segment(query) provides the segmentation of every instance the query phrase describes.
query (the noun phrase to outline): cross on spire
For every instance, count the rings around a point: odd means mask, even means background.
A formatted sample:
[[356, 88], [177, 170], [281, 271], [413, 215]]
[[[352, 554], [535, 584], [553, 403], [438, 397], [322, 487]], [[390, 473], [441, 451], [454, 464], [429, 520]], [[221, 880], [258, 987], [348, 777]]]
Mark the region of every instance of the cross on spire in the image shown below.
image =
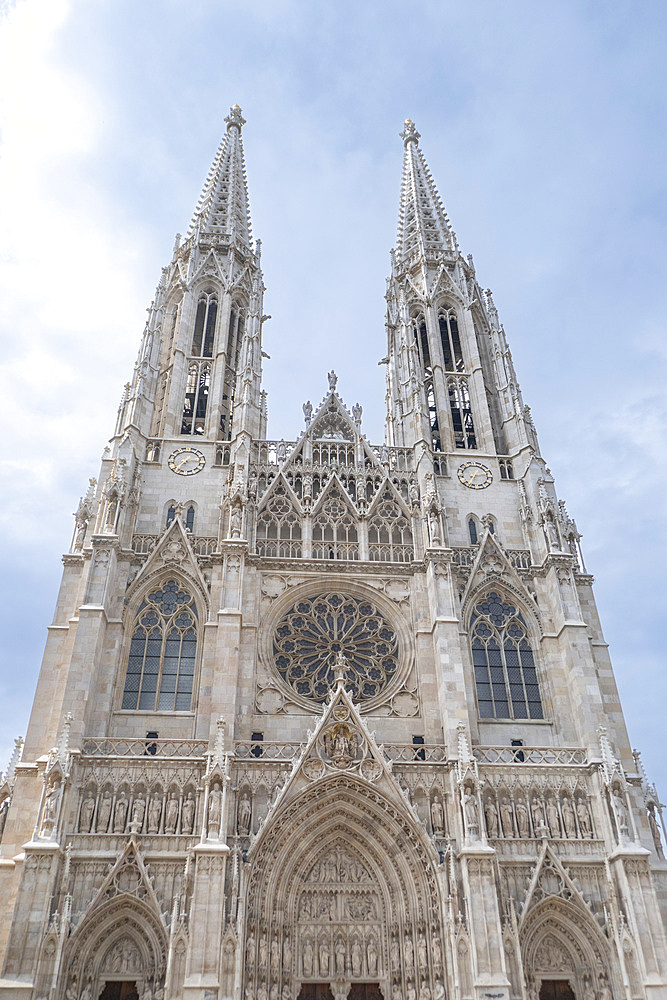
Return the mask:
[[457, 241], [425, 159], [419, 145], [420, 134], [411, 120], [407, 119], [401, 134], [405, 148], [397, 242], [397, 262], [404, 265], [415, 254], [434, 254], [458, 251]]
[[196, 231], [230, 235], [249, 247], [252, 241], [252, 232], [243, 145], [241, 131], [245, 123], [240, 106], [234, 105], [226, 119], [227, 127], [200, 195], [187, 235], [192, 236]]

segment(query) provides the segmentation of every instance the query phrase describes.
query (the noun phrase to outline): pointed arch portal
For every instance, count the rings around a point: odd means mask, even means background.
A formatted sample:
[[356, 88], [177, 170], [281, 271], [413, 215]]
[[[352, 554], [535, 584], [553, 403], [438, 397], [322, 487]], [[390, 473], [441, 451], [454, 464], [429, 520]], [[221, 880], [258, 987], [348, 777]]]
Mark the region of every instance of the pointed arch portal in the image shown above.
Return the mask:
[[295, 998], [303, 986], [311, 996], [309, 984], [340, 983], [346, 989], [332, 989], [335, 997], [356, 982], [379, 983], [386, 997], [428, 984], [434, 996], [441, 995], [445, 981], [440, 901], [434, 859], [401, 802], [392, 802], [372, 784], [348, 773], [321, 778], [276, 813], [250, 855], [252, 869], [249, 881], [245, 947], [245, 981], [248, 995], [263, 996], [277, 984], [279, 993], [287, 987]]

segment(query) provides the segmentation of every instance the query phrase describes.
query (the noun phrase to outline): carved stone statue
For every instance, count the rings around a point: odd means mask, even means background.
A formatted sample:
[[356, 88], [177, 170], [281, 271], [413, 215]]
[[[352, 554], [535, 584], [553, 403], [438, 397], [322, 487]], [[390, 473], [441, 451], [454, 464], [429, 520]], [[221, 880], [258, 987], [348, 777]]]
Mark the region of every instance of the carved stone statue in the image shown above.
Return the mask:
[[183, 803], [182, 812], [182, 819], [181, 826], [183, 834], [189, 834], [193, 833], [195, 809], [195, 803], [192, 791], [188, 791], [187, 796]]
[[416, 992], [413, 982], [409, 981], [406, 988], [406, 1000], [416, 1000]]
[[431, 1000], [431, 991], [427, 983], [426, 979], [422, 979], [419, 995], [419, 1000]]
[[124, 791], [119, 794], [114, 810], [114, 814], [113, 829], [114, 833], [124, 833], [128, 807], [128, 800]]
[[175, 792], [173, 791], [169, 794], [165, 814], [165, 824], [164, 828], [166, 833], [172, 834], [176, 832], [178, 822], [179, 806], [178, 800]]
[[345, 944], [342, 938], [338, 938], [335, 944], [335, 957], [336, 975], [345, 975], [346, 955], [346, 949]]
[[158, 833], [162, 811], [162, 801], [158, 793], [155, 792], [148, 806], [148, 817], [147, 832], [154, 834]]
[[222, 806], [222, 794], [219, 782], [215, 782], [209, 793], [208, 803], [207, 832], [207, 836], [218, 836], [220, 831], [221, 814]]
[[352, 415], [354, 420], [358, 425], [361, 421], [362, 415], [362, 407], [359, 403], [355, 403], [352, 408]]
[[562, 809], [563, 821], [565, 829], [565, 833], [568, 838], [572, 839], [576, 838], [576, 830], [575, 813], [571, 801], [568, 796], [564, 796], [562, 802]]
[[248, 836], [250, 831], [251, 815], [251, 805], [247, 793], [244, 793], [238, 805], [237, 824], [237, 831], [240, 836]]
[[91, 789], [89, 790], [81, 805], [79, 821], [79, 832], [90, 832], [92, 828], [93, 817], [95, 808], [95, 797]]
[[655, 807], [653, 803], [650, 803], [647, 809], [647, 815], [648, 821], [655, 847], [657, 853], [660, 858], [664, 857], [659, 827], [655, 815]]
[[491, 798], [488, 798], [485, 804], [484, 810], [486, 819], [487, 833], [490, 838], [497, 838], [499, 834], [499, 829], [498, 814], [496, 806], [494, 802]]
[[500, 810], [504, 837], [514, 837], [514, 820], [512, 806], [507, 797], [503, 797]]
[[592, 837], [592, 826], [590, 814], [588, 807], [584, 798], [580, 796], [577, 800], [577, 807], [576, 811], [581, 833], [583, 837]]
[[467, 832], [472, 836], [477, 836], [479, 831], [478, 812], [476, 797], [470, 786], [467, 786], [464, 796], [464, 815]]
[[612, 994], [606, 979], [601, 976], [600, 980], [600, 984], [598, 994], [598, 1000], [612, 1000]]
[[320, 941], [318, 959], [319, 957], [319, 973], [320, 977], [325, 978], [329, 973], [329, 958], [330, 960], [329, 944], [325, 937]]
[[136, 832], [140, 832], [143, 825], [146, 808], [146, 803], [142, 792], [138, 792], [133, 804], [132, 811], [131, 823]]
[[434, 834], [440, 835], [444, 834], [444, 812], [441, 800], [438, 794], [436, 792], [431, 804], [431, 821]]
[[236, 503], [231, 509], [230, 516], [230, 536], [233, 538], [240, 538], [241, 536], [243, 520], [243, 511], [240, 503]]
[[586, 978], [584, 983], [584, 987], [582, 995], [582, 1000], [596, 1000], [596, 995], [595, 991], [592, 986], [590, 980]]
[[102, 833], [106, 833], [108, 829], [111, 815], [112, 801], [110, 791], [105, 789], [99, 804], [96, 827], [96, 831]]
[[417, 943], [417, 954], [419, 967], [426, 968], [428, 964], [427, 951], [427, 946], [424, 934], [420, 930]]
[[335, 391], [337, 384], [337, 376], [334, 370], [332, 370], [327, 374], [329, 389], [331, 391]]
[[303, 969], [303, 974], [305, 978], [312, 978], [313, 974], [313, 968], [314, 954], [313, 945], [309, 938], [305, 940], [303, 947], [302, 963]]
[[524, 801], [518, 798], [515, 803], [515, 812], [516, 814], [519, 837], [525, 838], [529, 836], [529, 822], [528, 809]]
[[41, 826], [40, 831], [40, 835], [44, 837], [48, 837], [53, 835], [56, 822], [57, 812], [59, 797], [59, 785], [55, 781], [48, 786], [44, 801]]
[[266, 967], [267, 963], [268, 955], [268, 948], [266, 935], [263, 932], [260, 937], [259, 948], [259, 962], [261, 967]]
[[414, 950], [411, 936], [409, 934], [405, 936], [403, 948], [404, 952], [405, 964], [407, 968], [413, 967], [414, 961]]
[[360, 944], [358, 938], [355, 937], [352, 944], [351, 953], [352, 973], [355, 978], [359, 978], [362, 973], [362, 953]]
[[375, 938], [371, 935], [367, 943], [367, 968], [369, 976], [375, 976], [377, 971], [377, 966], [378, 956]]
[[546, 812], [547, 820], [550, 834], [552, 838], [560, 838], [561, 833], [560, 824], [560, 819], [557, 804], [554, 797], [550, 796], [547, 801]]
[[442, 963], [442, 950], [440, 938], [437, 934], [431, 939], [431, 951], [433, 964], [437, 967]]
[[281, 950], [277, 935], [274, 934], [271, 941], [270, 950], [270, 965], [272, 970], [274, 971], [278, 970], [280, 963], [280, 954]]
[[396, 969], [400, 968], [400, 947], [396, 936], [392, 936], [390, 947], [390, 961], [392, 969], [396, 970]]
[[246, 963], [249, 968], [254, 964], [255, 954], [255, 938], [252, 932], [250, 930], [246, 943]]
[[619, 839], [627, 839], [629, 832], [629, 817], [628, 810], [621, 791], [618, 787], [613, 790], [612, 801], [617, 821], [619, 833]]
[[532, 801], [531, 808], [533, 822], [534, 832], [536, 836], [541, 836], [542, 834], [547, 832], [545, 822], [544, 811], [542, 805], [538, 799], [535, 796]]
[[309, 399], [308, 401], [304, 403], [302, 408], [306, 424], [309, 423], [312, 418], [313, 408], [312, 404]]

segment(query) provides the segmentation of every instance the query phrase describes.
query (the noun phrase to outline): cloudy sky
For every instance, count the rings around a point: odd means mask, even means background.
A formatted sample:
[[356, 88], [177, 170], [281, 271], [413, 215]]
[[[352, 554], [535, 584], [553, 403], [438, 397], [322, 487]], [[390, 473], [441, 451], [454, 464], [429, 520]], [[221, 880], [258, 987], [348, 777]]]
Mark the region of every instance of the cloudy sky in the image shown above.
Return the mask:
[[464, 252], [473, 252], [480, 282], [492, 289], [557, 487], [579, 525], [622, 695], [633, 745], [642, 749], [647, 770], [667, 798], [664, 743], [667, 673], [664, 653], [667, 435], [665, 307], [665, 109], [666, 20], [663, 2], [436, 0], [100, 0], [0, 0], [0, 404], [6, 441], [1, 450], [4, 632], [0, 732], [0, 767], [25, 726], [75, 510], [113, 426], [121, 389], [131, 372], [148, 305], [177, 231], [184, 233], [232, 103], [241, 104], [255, 235], [263, 239], [267, 313], [265, 385], [270, 395], [270, 433], [288, 438], [302, 426], [301, 401], [323, 396], [329, 367], [338, 370], [342, 397], [364, 406], [364, 430], [377, 442], [383, 427], [384, 284], [395, 233], [402, 155], [401, 124], [411, 116]]

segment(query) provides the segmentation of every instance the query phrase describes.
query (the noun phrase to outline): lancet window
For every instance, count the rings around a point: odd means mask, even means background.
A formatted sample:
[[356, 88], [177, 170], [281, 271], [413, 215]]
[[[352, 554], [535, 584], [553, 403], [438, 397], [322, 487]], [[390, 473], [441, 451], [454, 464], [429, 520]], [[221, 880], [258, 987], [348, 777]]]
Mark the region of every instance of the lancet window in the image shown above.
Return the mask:
[[205, 421], [210, 388], [211, 372], [211, 362], [192, 362], [189, 366], [181, 428], [181, 434], [195, 434], [202, 435], [205, 431]]
[[467, 378], [463, 377], [449, 377], [447, 382], [456, 448], [469, 449], [476, 449], [477, 445], [468, 387]]
[[230, 313], [227, 342], [226, 361], [223, 385], [223, 390], [219, 430], [219, 439], [224, 440], [231, 440], [232, 434], [234, 399], [242, 341], [245, 330], [245, 314], [243, 308], [237, 304], [233, 304]]
[[478, 532], [477, 523], [474, 517], [470, 516], [468, 520], [468, 531], [470, 543], [472, 545], [476, 545], [478, 542]]
[[191, 354], [196, 357], [212, 357], [218, 305], [216, 294], [206, 291], [198, 300]]
[[432, 363], [430, 354], [426, 324], [423, 314], [419, 314], [413, 321], [414, 333], [420, 359], [427, 404], [433, 451], [442, 451], [441, 438], [436, 405]]
[[401, 562], [412, 560], [414, 553], [412, 534], [409, 522], [400, 507], [391, 499], [382, 499], [370, 520], [368, 529], [369, 547], [369, 557], [371, 561]]
[[[195, 509], [193, 505], [191, 504], [186, 507], [185, 512], [184, 525], [189, 532], [193, 532], [194, 528]], [[175, 518], [177, 508], [176, 504], [170, 504], [167, 510], [166, 527], [169, 527], [173, 522]]]
[[288, 558], [300, 558], [302, 554], [301, 523], [299, 516], [294, 510], [284, 487], [278, 486], [257, 519], [256, 542], [256, 551], [258, 555]]
[[478, 706], [480, 718], [517, 719], [543, 719], [543, 713], [535, 662], [526, 624], [520, 612], [496, 592], [491, 590], [475, 607], [471, 621], [471, 640]]
[[359, 559], [357, 524], [341, 496], [332, 493], [325, 501], [322, 507], [313, 520], [312, 533], [312, 554], [314, 558], [325, 559]]
[[147, 595], [141, 604], [134, 622], [122, 703], [122, 709], [150, 711], [187, 711], [191, 708], [197, 644], [197, 611], [194, 598], [172, 578]]
[[445, 371], [460, 372], [464, 370], [464, 366], [457, 320], [453, 309], [440, 313], [438, 320], [441, 339]]

